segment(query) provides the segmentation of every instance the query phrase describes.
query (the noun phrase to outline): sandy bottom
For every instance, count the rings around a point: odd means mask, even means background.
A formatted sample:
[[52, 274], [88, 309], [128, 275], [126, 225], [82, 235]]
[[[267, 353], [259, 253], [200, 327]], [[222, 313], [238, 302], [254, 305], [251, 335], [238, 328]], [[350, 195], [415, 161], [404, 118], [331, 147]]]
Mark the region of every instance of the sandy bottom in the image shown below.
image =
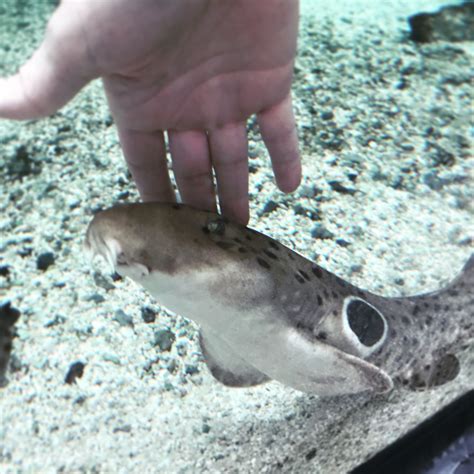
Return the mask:
[[[326, 399], [302, 394], [274, 383], [251, 389], [229, 389], [218, 384], [208, 373], [199, 353], [195, 324], [162, 308], [133, 283], [94, 272], [84, 258], [82, 246], [84, 231], [95, 209], [138, 198], [127, 172], [99, 82], [83, 90], [70, 105], [46, 120], [23, 123], [0, 121], [0, 266], [9, 269], [0, 279], [1, 302], [8, 301], [21, 312], [6, 386], [0, 389], [0, 471], [5, 473], [106, 472], [238, 473], [253, 472], [305, 472], [346, 473], [474, 385], [474, 350], [462, 355], [462, 372], [455, 381], [432, 391], [416, 393], [399, 389], [384, 397], [355, 396]], [[299, 49], [294, 82], [294, 97], [304, 164], [304, 184], [291, 196], [283, 196], [275, 187], [265, 149], [250, 123], [251, 177], [252, 226], [284, 242], [357, 285], [388, 295], [410, 294], [442, 287], [457, 273], [474, 249], [473, 160], [469, 155], [472, 94], [469, 77], [474, 45], [441, 43], [418, 46], [407, 41], [406, 15], [443, 4], [440, 0], [303, 2]], [[50, 6], [7, 0], [0, 9], [0, 74], [13, 72], [40, 40]], [[64, 383], [70, 366], [79, 360], [85, 364], [84, 375], [71, 385]], [[176, 336], [170, 351], [160, 350], [156, 334], [163, 329]], [[54, 254], [54, 262], [45, 272], [37, 268], [37, 258], [46, 252]], [[330, 232], [324, 240], [312, 237], [323, 229]]]

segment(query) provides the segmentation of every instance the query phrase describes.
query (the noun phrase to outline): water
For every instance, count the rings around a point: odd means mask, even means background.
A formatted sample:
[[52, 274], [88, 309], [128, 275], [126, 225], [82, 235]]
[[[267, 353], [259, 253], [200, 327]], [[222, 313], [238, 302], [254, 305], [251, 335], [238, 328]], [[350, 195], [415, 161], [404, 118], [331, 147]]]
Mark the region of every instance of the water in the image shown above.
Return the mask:
[[[462, 355], [462, 372], [454, 382], [425, 393], [398, 389], [387, 397], [354, 396], [324, 399], [299, 393], [273, 383], [250, 389], [229, 389], [218, 384], [209, 373], [199, 352], [196, 326], [184, 317], [170, 313], [129, 281], [93, 272], [81, 249], [85, 229], [96, 209], [139, 198], [125, 166], [114, 125], [99, 81], [90, 84], [59, 112], [38, 121], [0, 121], [0, 297], [3, 319], [14, 310], [19, 310], [8, 369], [0, 393], [0, 472], [304, 472], [343, 473], [351, 470], [473, 387], [473, 349]], [[357, 285], [390, 296], [437, 289], [455, 276], [473, 250], [472, 95], [472, 42], [417, 45], [408, 40], [407, 15], [440, 7], [443, 1], [319, 2], [306, 0], [303, 4], [292, 92], [303, 165], [303, 183], [294, 194], [284, 195], [274, 186], [270, 164], [254, 120], [249, 121], [250, 177], [251, 226], [271, 235]], [[55, 2], [3, 0], [0, 6], [0, 75], [13, 74], [39, 44]], [[7, 332], [0, 324], [0, 340]], [[316, 238], [323, 229], [327, 238]]]

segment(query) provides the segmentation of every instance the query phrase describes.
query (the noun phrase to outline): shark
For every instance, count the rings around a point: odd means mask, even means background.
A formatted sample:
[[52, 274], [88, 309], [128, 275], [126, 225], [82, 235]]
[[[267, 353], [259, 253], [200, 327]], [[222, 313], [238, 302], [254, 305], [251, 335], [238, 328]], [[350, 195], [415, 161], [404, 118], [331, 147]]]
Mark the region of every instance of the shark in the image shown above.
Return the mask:
[[87, 229], [85, 247], [93, 257], [100, 256], [119, 274], [130, 278], [143, 287], [163, 306], [197, 323], [200, 328], [199, 341], [204, 359], [212, 375], [225, 386], [249, 387], [273, 380], [303, 392], [326, 396], [371, 392], [377, 394], [388, 393], [396, 384], [416, 390], [439, 386], [454, 379], [461, 369], [458, 354], [474, 341], [474, 253], [470, 257], [459, 275], [445, 287], [437, 291], [405, 297], [385, 297], [357, 287], [275, 240], [249, 227], [236, 223], [217, 213], [199, 210], [184, 204], [151, 202], [119, 205], [95, 214]]

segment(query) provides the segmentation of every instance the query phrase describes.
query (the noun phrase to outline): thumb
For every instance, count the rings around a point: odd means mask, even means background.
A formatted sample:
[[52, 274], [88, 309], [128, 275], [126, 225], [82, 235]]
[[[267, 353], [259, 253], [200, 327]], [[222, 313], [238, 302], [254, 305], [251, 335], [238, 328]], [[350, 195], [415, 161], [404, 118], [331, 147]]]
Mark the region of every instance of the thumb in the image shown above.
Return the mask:
[[59, 7], [50, 19], [43, 42], [30, 59], [22, 66], [17, 74], [7, 78], [0, 78], [0, 117], [19, 120], [40, 118], [51, 114], [55, 112], [73, 98], [76, 93], [86, 84], [99, 75], [90, 58], [87, 51], [87, 42], [82, 31], [79, 16], [73, 12], [68, 11], [67, 4]]

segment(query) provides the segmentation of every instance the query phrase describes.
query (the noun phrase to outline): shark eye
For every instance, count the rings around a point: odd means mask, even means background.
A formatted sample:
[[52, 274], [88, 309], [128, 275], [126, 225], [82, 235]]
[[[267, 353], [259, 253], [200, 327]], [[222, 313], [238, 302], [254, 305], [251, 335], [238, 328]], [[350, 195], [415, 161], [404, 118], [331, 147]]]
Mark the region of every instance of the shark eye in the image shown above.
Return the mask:
[[351, 339], [362, 349], [366, 356], [379, 348], [386, 338], [387, 330], [387, 324], [383, 315], [372, 305], [361, 299], [353, 297], [348, 297], [345, 301], [343, 313], [344, 323], [347, 331], [352, 334]]

